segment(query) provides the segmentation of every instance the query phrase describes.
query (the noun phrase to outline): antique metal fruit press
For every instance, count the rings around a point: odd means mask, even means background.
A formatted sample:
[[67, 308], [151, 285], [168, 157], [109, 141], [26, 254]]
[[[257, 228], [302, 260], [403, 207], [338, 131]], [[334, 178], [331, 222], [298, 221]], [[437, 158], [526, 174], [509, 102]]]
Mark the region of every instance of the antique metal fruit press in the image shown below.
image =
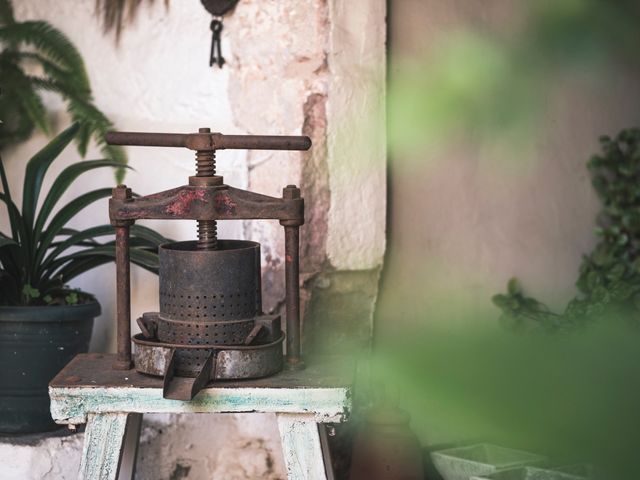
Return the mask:
[[[124, 184], [115, 188], [109, 207], [110, 219], [116, 230], [117, 332], [118, 354], [114, 369], [130, 369], [134, 365], [138, 372], [164, 377], [163, 394], [165, 398], [189, 400], [208, 383], [215, 380], [257, 378], [271, 375], [283, 369], [282, 345], [284, 340], [279, 315], [263, 315], [261, 295], [260, 244], [250, 241], [217, 239], [217, 220], [278, 219], [285, 232], [286, 330], [286, 365], [291, 368], [300, 367], [299, 246], [299, 228], [304, 222], [304, 205], [298, 187], [291, 185], [284, 188], [282, 198], [275, 198], [224, 185], [223, 177], [216, 175], [215, 160], [216, 149], [308, 150], [311, 145], [309, 137], [225, 135], [203, 128], [192, 134], [113, 132], [106, 136], [108, 144], [189, 148], [196, 151], [196, 174], [190, 177], [187, 185], [135, 199]], [[198, 240], [165, 244], [159, 248], [159, 312], [145, 313], [137, 322], [142, 332], [132, 338], [135, 349], [131, 359], [129, 227], [139, 219], [189, 219], [198, 221]]]

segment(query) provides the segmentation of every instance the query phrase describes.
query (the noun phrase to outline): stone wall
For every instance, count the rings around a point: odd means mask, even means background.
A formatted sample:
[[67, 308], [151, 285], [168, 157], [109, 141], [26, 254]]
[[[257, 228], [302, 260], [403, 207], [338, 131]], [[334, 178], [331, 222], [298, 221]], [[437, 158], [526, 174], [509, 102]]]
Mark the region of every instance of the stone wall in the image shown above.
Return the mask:
[[[345, 348], [353, 342], [368, 346], [372, 332], [372, 314], [385, 244], [384, 221], [386, 199], [385, 176], [384, 97], [385, 27], [383, 2], [354, 1], [346, 11], [344, 2], [323, 0], [267, 2], [255, 0], [242, 2], [228, 23], [232, 38], [234, 68], [229, 79], [231, 108], [236, 124], [246, 132], [256, 133], [277, 127], [278, 131], [294, 133], [301, 131], [313, 139], [313, 150], [302, 154], [287, 152], [250, 152], [247, 157], [249, 189], [278, 196], [283, 185], [281, 171], [302, 189], [306, 205], [306, 223], [302, 230], [301, 263], [304, 343], [307, 349], [322, 350]], [[278, 311], [284, 302], [284, 241], [279, 224], [253, 221], [245, 224], [245, 235], [265, 246], [262, 251], [265, 281], [265, 309]], [[255, 26], [256, 19], [270, 19], [268, 24]], [[287, 53], [275, 56], [274, 51]]]
[[[298, 183], [305, 199], [307, 221], [301, 232], [304, 351], [340, 351], [354, 344], [367, 348], [372, 335], [372, 318], [385, 245], [385, 143], [384, 128], [385, 2], [381, 0], [356, 0], [347, 3], [335, 0], [241, 0], [233, 14], [224, 21], [223, 52], [228, 62], [223, 70], [209, 68], [207, 60], [210, 39], [209, 18], [199, 2], [172, 1], [167, 8], [161, 0], [142, 7], [135, 21], [126, 27], [118, 45], [100, 32], [91, 0], [64, 0], [48, 4], [33, 0], [14, 1], [18, 19], [46, 19], [69, 35], [85, 58], [98, 106], [113, 119], [120, 130], [193, 132], [204, 125], [225, 133], [310, 135], [315, 147], [306, 153], [224, 151], [219, 154], [218, 169], [230, 185], [280, 197], [282, 186]], [[183, 416], [151, 415], [145, 417], [136, 479], [284, 478], [276, 421], [268, 415]], [[11, 438], [0, 441], [0, 477], [21, 479], [74, 478], [79, 459], [81, 433], [67, 437], [32, 437], [27, 444], [17, 445]], [[253, 239], [262, 243], [264, 311], [280, 311], [284, 301], [283, 235], [278, 222], [219, 222], [220, 237]], [[125, 182], [141, 195], [184, 184], [195, 166], [190, 151], [130, 148], [130, 164], [137, 170], [128, 174]], [[106, 266], [80, 277], [73, 285], [96, 293], [103, 306], [103, 316], [97, 320], [92, 347], [96, 351], [114, 351], [114, 298], [114, 267]], [[157, 277], [133, 268], [132, 317], [158, 309]], [[43, 135], [35, 135], [31, 141], [5, 153], [10, 181], [19, 190], [24, 161], [47, 141]], [[145, 222], [176, 239], [195, 238], [194, 222]], [[104, 171], [84, 179], [67, 194], [67, 201], [87, 188], [112, 184], [112, 172]], [[74, 220], [74, 227], [89, 227], [100, 217], [107, 221], [106, 202], [100, 202]], [[59, 130], [69, 122], [61, 103], [53, 97], [47, 98]], [[60, 165], [52, 167], [53, 175], [78, 157], [70, 148]], [[88, 157], [97, 158], [95, 147]]]

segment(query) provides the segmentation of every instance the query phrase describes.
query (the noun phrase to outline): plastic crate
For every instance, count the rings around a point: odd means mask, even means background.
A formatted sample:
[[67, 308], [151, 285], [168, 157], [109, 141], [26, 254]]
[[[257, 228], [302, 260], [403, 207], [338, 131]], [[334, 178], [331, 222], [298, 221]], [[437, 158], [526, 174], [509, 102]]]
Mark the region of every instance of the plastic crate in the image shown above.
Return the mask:
[[545, 469], [533, 467], [521, 467], [519, 468], [506, 470], [493, 473], [486, 476], [474, 476], [470, 477], [470, 480], [587, 480], [588, 477], [577, 475], [556, 470]]
[[469, 446], [460, 447], [437, 451], [430, 454], [434, 465], [444, 480], [468, 480], [472, 477], [483, 477], [499, 471], [530, 465], [543, 466], [546, 462], [546, 458], [540, 455], [490, 444], [478, 444]]

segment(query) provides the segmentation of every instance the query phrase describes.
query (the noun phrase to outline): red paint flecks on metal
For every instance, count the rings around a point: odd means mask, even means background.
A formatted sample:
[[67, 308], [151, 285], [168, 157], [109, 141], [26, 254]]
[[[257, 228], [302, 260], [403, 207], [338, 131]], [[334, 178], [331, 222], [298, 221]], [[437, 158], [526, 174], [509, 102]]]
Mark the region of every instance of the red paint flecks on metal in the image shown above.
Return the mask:
[[203, 200], [206, 193], [202, 190], [182, 190], [179, 196], [174, 203], [170, 204], [166, 209], [166, 213], [168, 213], [179, 217], [184, 216], [189, 209], [191, 203], [197, 200]]
[[232, 200], [230, 196], [226, 195], [217, 195], [215, 198], [215, 208], [216, 212], [232, 215], [235, 213], [236, 207], [236, 203]]

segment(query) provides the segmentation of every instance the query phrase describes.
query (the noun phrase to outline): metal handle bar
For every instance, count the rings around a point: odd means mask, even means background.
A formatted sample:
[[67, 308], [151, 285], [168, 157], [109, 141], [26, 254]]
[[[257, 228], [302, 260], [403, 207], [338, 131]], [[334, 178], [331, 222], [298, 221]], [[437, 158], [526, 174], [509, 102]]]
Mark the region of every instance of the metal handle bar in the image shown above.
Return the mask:
[[186, 134], [164, 133], [128, 132], [117, 132], [113, 131], [107, 133], [105, 137], [108, 144], [115, 145], [153, 146], [164, 147], [181, 147], [196, 150], [247, 149], [272, 150], [308, 150], [311, 146], [311, 139], [306, 136], [272, 136], [250, 135], [226, 135], [219, 133], [198, 133]]

